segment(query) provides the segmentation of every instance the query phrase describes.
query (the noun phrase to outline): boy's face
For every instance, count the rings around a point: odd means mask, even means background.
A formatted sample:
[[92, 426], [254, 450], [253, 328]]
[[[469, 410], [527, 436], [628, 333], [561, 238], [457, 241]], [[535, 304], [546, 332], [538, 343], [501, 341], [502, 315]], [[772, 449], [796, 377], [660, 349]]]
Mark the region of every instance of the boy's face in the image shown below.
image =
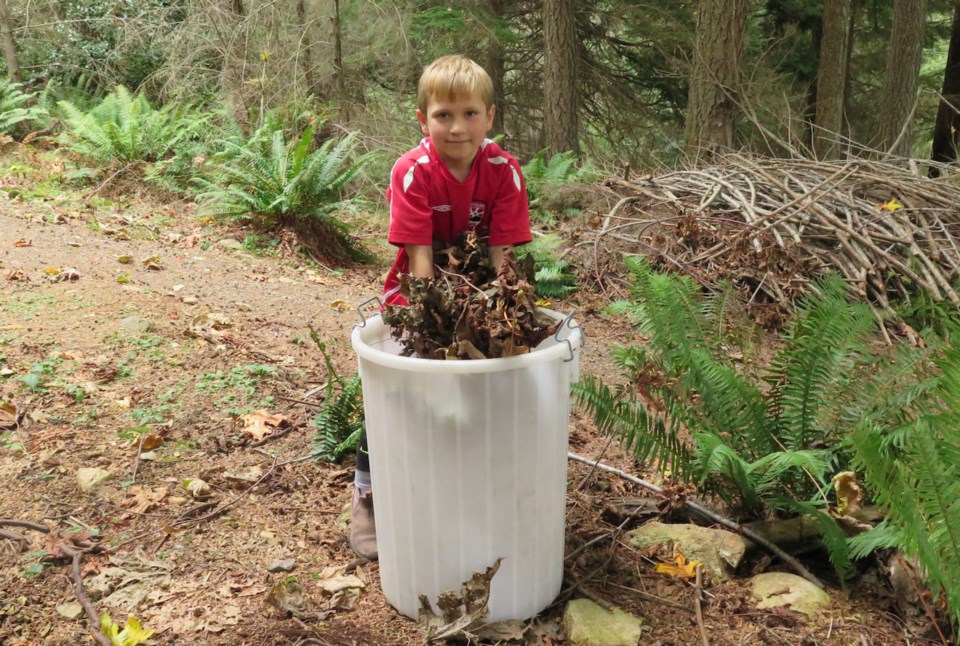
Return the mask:
[[430, 137], [440, 159], [452, 170], [464, 170], [469, 168], [482, 142], [492, 127], [495, 110], [494, 105], [487, 109], [482, 99], [476, 92], [471, 95], [444, 99], [433, 97], [428, 101], [426, 111], [416, 110], [423, 134]]

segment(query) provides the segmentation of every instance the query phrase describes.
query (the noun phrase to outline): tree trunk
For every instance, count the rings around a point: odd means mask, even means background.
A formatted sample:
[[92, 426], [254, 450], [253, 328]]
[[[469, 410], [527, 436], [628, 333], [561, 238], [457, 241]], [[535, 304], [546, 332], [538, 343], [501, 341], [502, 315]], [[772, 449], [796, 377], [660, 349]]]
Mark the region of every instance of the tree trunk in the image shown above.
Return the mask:
[[504, 87], [505, 64], [503, 48], [495, 30], [497, 24], [501, 21], [503, 14], [503, 0], [489, 0], [488, 7], [491, 19], [491, 32], [488, 43], [486, 55], [486, 68], [493, 82], [493, 94], [497, 109], [494, 119], [493, 132], [497, 134], [504, 134], [504, 117], [505, 109], [504, 100], [505, 96]]
[[297, 0], [296, 5], [297, 18], [299, 26], [302, 31], [303, 55], [302, 54], [304, 80], [306, 87], [306, 95], [314, 93], [315, 84], [312, 49], [312, 40], [310, 34], [311, 30], [309, 24], [306, 7], [306, 0]]
[[2, 41], [4, 56], [7, 67], [9, 79], [14, 83], [18, 83], [22, 82], [21, 72], [15, 43], [13, 20], [7, 5], [6, 0], [0, 0], [0, 39]]
[[850, 0], [825, 0], [824, 6], [823, 25], [817, 83], [816, 124], [814, 143], [816, 154], [821, 159], [828, 159], [837, 156], [838, 142], [844, 132], [848, 62], [850, 54], [850, 31], [851, 5]]
[[547, 148], [550, 155], [566, 151], [578, 152], [577, 75], [578, 45], [576, 38], [575, 5], [574, 0], [543, 0], [544, 62], [545, 131]]
[[334, 12], [332, 17], [334, 41], [334, 65], [336, 89], [340, 115], [340, 121], [346, 124], [350, 119], [350, 103], [346, 91], [345, 78], [342, 57], [342, 33], [340, 21], [340, 0], [334, 0]]
[[894, 0], [894, 15], [887, 54], [886, 73], [880, 108], [881, 112], [879, 126], [881, 151], [900, 156], [910, 156], [912, 145], [911, 123], [916, 106], [926, 13], [927, 0]]
[[719, 149], [732, 147], [734, 142], [734, 125], [739, 112], [736, 102], [748, 4], [747, 0], [702, 0], [699, 5], [693, 66], [690, 78], [685, 130], [685, 150], [690, 157], [696, 158], [705, 153], [710, 154]]
[[[958, 160], [958, 145], [960, 145], [960, 0], [957, 0], [955, 8], [940, 103], [933, 134], [932, 159], [938, 162], [952, 162]], [[939, 172], [935, 169], [931, 169], [931, 176], [938, 176]]]

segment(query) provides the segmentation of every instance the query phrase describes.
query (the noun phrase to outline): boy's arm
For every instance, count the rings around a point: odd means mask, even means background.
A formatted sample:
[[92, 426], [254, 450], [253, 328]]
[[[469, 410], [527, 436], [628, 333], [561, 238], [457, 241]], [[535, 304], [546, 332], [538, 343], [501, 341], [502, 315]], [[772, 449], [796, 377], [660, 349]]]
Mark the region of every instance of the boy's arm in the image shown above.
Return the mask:
[[489, 256], [492, 264], [495, 270], [499, 270], [500, 266], [507, 251], [513, 248], [513, 245], [494, 245], [489, 247]]
[[491, 260], [499, 267], [498, 259], [493, 256], [494, 249], [499, 249], [498, 254], [502, 257], [502, 249], [531, 242], [532, 237], [529, 216], [529, 209], [524, 178], [518, 162], [511, 156], [505, 154], [499, 158], [504, 161], [497, 164], [498, 168], [503, 170], [500, 175], [500, 187], [492, 207], [489, 242], [491, 253]]
[[[404, 244], [409, 264], [409, 273], [413, 276], [419, 278], [431, 278], [434, 276], [433, 265], [433, 250], [432, 245], [424, 245]], [[491, 255], [493, 250], [491, 248]]]

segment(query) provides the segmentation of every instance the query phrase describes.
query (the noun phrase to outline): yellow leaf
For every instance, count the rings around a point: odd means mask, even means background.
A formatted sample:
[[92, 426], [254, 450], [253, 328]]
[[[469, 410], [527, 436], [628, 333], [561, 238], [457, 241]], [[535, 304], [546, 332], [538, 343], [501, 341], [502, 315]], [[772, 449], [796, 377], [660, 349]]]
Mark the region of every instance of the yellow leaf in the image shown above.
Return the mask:
[[851, 471], [847, 471], [836, 474], [833, 478], [832, 482], [837, 500], [837, 512], [842, 515], [850, 514], [862, 508], [863, 493], [856, 480], [856, 474]]
[[535, 302], [536, 307], [550, 307], [552, 304], [552, 302], [548, 300], [544, 299], [540, 299]]
[[259, 441], [272, 434], [280, 428], [290, 425], [290, 420], [285, 416], [278, 414], [275, 415], [264, 409], [261, 409], [249, 414], [241, 415], [239, 419], [244, 424], [243, 431], [249, 434], [255, 441]]
[[121, 264], [133, 264], [133, 257], [129, 255], [121, 255], [117, 257], [117, 261]]
[[60, 274], [61, 270], [55, 267], [49, 267], [45, 269], [44, 268], [44, 273], [51, 276]]
[[878, 209], [890, 212], [892, 212], [903, 208], [903, 204], [894, 198], [886, 202], [884, 202], [878, 206]]
[[703, 563], [695, 561], [688, 561], [678, 545], [675, 549], [676, 555], [674, 560], [676, 564], [662, 563], [656, 564], [655, 573], [662, 573], [681, 578], [694, 578], [696, 575], [696, 568], [701, 567]]
[[350, 306], [345, 300], [339, 299], [334, 301], [330, 305], [331, 308], [337, 310], [338, 312], [342, 312], [350, 310]]

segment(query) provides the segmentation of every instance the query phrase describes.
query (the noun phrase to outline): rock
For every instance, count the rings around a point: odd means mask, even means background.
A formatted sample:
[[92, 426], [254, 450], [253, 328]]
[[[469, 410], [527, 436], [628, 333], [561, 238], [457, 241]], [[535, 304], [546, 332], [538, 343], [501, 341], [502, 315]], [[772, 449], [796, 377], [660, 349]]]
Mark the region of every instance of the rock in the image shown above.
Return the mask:
[[563, 616], [563, 622], [568, 642], [572, 646], [636, 646], [642, 635], [642, 620], [619, 609], [608, 611], [589, 599], [577, 599], [568, 603]]
[[758, 609], [786, 606], [795, 611], [809, 615], [815, 614], [819, 609], [829, 605], [831, 599], [827, 593], [802, 577], [790, 573], [774, 572], [768, 572], [757, 575], [751, 579], [752, 590], [751, 595], [755, 602]]
[[287, 572], [291, 572], [295, 568], [296, 562], [296, 558], [291, 558], [289, 559], [277, 560], [268, 565], [267, 568], [268, 572], [272, 573]]
[[103, 469], [95, 468], [80, 468], [77, 472], [77, 480], [79, 488], [84, 492], [91, 491], [106, 480], [113, 476], [111, 472]]
[[121, 328], [125, 332], [131, 335], [137, 336], [145, 334], [153, 330], [153, 324], [149, 321], [143, 318], [135, 316], [123, 318], [119, 323]]
[[76, 620], [84, 616], [84, 611], [81, 605], [75, 602], [61, 604], [56, 606], [56, 612], [66, 618], [72, 620]]
[[234, 251], [239, 250], [243, 248], [243, 244], [239, 241], [232, 239], [227, 238], [219, 240], [216, 244], [223, 249], [229, 251]]
[[736, 569], [746, 550], [746, 543], [742, 537], [726, 530], [712, 529], [690, 524], [667, 524], [651, 521], [625, 535], [628, 543], [639, 550], [654, 545], [665, 545], [671, 542], [679, 546], [688, 560], [699, 561], [704, 564], [703, 570], [711, 576], [715, 583], [729, 578], [727, 566], [732, 570]]
[[199, 301], [197, 297], [192, 295], [186, 295], [182, 297], [182, 302], [186, 305], [196, 305]]

